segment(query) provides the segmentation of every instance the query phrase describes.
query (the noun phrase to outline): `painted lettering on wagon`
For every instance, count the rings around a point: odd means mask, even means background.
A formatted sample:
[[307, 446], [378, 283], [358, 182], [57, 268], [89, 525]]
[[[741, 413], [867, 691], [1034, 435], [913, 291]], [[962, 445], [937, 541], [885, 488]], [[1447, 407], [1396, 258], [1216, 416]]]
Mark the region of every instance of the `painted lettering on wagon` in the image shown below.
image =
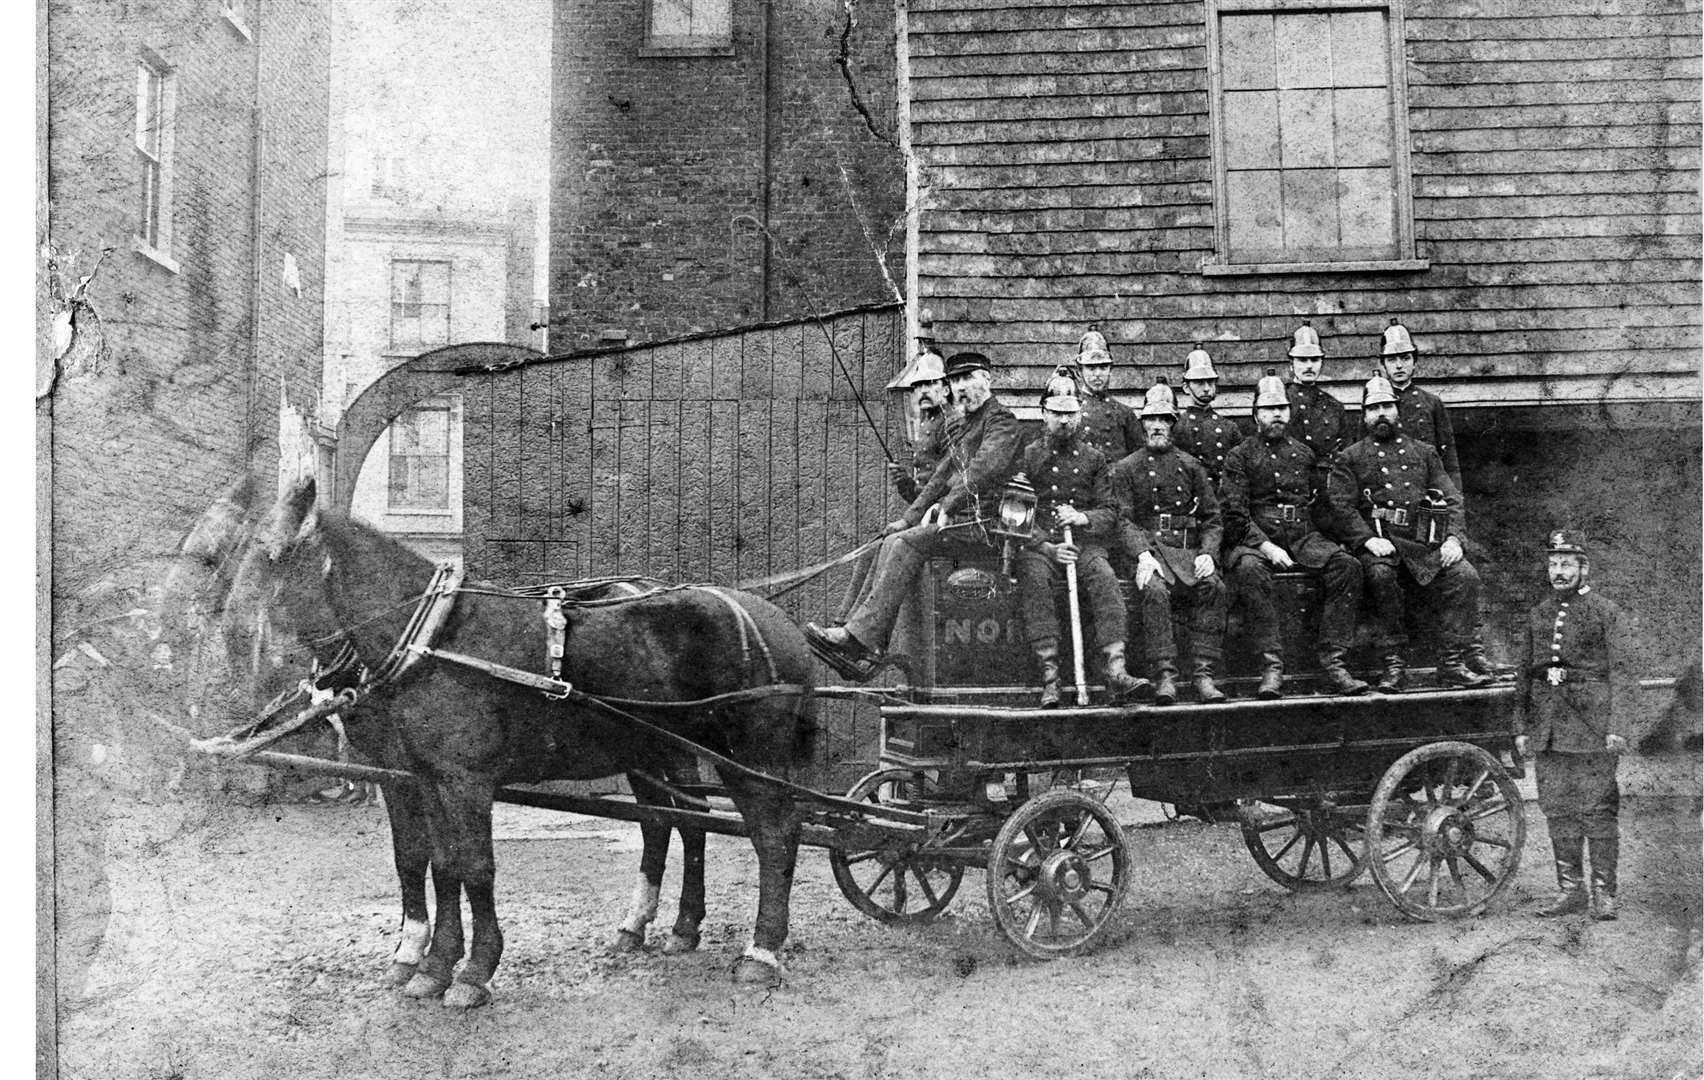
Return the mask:
[[970, 644], [973, 639], [980, 644], [992, 644], [1001, 639], [1003, 633], [1006, 641], [1020, 641], [1018, 621], [1014, 619], [1002, 620], [990, 617], [980, 619], [964, 618], [947, 618], [942, 620], [942, 641], [943, 645]]

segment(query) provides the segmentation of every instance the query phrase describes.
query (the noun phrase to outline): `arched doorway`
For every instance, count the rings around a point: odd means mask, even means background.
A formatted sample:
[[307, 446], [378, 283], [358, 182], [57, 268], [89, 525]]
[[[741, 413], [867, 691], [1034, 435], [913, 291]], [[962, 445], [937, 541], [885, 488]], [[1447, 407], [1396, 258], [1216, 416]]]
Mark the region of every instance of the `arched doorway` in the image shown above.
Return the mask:
[[364, 463], [373, 446], [396, 419], [421, 402], [462, 387], [468, 373], [481, 372], [539, 358], [544, 355], [533, 349], [505, 343], [481, 342], [452, 345], [427, 352], [401, 363], [368, 386], [345, 410], [339, 424], [336, 439], [336, 464], [330, 504], [341, 513], [349, 514]]

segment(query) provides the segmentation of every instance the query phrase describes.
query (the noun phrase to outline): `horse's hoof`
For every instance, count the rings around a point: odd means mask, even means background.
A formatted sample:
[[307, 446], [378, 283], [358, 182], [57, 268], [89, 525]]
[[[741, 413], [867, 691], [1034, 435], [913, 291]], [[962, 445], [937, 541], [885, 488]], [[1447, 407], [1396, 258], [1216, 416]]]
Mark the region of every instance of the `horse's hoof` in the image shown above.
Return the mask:
[[662, 953], [669, 956], [680, 955], [692, 952], [698, 949], [701, 937], [697, 934], [687, 936], [671, 931], [661, 948]]
[[393, 989], [401, 988], [411, 981], [417, 972], [417, 965], [393, 962], [384, 976], [384, 985]]
[[733, 972], [733, 980], [737, 983], [744, 985], [775, 987], [781, 984], [781, 971], [778, 967], [750, 957], [742, 956], [735, 966]]
[[493, 995], [485, 985], [456, 981], [445, 991], [442, 1003], [444, 1007], [466, 1010], [490, 1004]]
[[450, 980], [441, 978], [422, 972], [416, 972], [401, 989], [405, 996], [418, 999], [432, 998], [444, 993], [450, 987]]
[[645, 939], [643, 935], [620, 927], [608, 946], [610, 953], [628, 953], [643, 952], [645, 948]]

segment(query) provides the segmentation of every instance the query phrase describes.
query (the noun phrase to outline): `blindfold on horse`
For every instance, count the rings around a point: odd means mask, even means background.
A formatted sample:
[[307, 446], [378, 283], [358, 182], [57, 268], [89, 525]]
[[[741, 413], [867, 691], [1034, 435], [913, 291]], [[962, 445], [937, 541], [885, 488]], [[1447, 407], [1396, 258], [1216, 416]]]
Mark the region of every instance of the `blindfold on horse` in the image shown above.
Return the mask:
[[[383, 781], [403, 906], [402, 931], [389, 978], [411, 997], [443, 996], [446, 1006], [484, 1005], [503, 944], [495, 907], [491, 811], [497, 790], [504, 784], [629, 774], [639, 801], [672, 801], [651, 779], [696, 772], [677, 735], [728, 760], [716, 768], [751, 837], [759, 863], [759, 902], [754, 932], [734, 972], [743, 981], [772, 981], [778, 974], [800, 828], [800, 812], [787, 788], [752, 774], [791, 779], [810, 761], [814, 728], [811, 657], [800, 632], [778, 608], [754, 595], [706, 586], [668, 587], [637, 579], [598, 581], [564, 591], [560, 678], [577, 691], [565, 699], [434, 654], [478, 659], [491, 668], [541, 673], [546, 665], [546, 634], [536, 598], [484, 585], [460, 585], [446, 598], [429, 641], [419, 641], [419, 613], [435, 579], [434, 565], [377, 530], [317, 506], [311, 479], [294, 485], [263, 513], [252, 505], [253, 483], [235, 485], [196, 526], [185, 546], [183, 579], [222, 598], [220, 624], [233, 655], [253, 655], [261, 626], [288, 628], [325, 668], [340, 663], [346, 681], [369, 680], [344, 720], [352, 745], [375, 764], [411, 776]], [[655, 913], [670, 827], [646, 824], [639, 886], [617, 936], [617, 946], [638, 947]], [[664, 952], [696, 948], [703, 913], [703, 833], [681, 827], [687, 860], [678, 915]], [[465, 892], [472, 918], [471, 948], [465, 956], [460, 899]], [[624, 723], [619, 710], [597, 707], [601, 699], [617, 699], [642, 724]], [[429, 912], [424, 888], [429, 871], [436, 904]]]

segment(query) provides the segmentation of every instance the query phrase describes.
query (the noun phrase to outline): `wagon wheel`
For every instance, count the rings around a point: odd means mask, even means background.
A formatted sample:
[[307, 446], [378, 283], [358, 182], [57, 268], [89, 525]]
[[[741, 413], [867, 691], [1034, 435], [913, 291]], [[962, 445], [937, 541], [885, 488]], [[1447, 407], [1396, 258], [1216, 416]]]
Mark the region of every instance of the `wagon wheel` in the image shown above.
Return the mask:
[[[896, 840], [892, 845], [874, 849], [852, 851], [829, 849], [831, 872], [844, 895], [859, 911], [886, 924], [911, 924], [932, 921], [948, 906], [962, 880], [964, 865], [920, 850], [914, 844]], [[848, 799], [880, 806], [920, 809], [929, 802], [938, 802], [932, 781], [921, 771], [894, 768], [877, 770], [860, 779], [847, 794]]]
[[988, 898], [997, 923], [1011, 941], [1030, 956], [1048, 959], [1080, 953], [1112, 918], [1129, 885], [1133, 857], [1123, 830], [1112, 811], [1094, 799], [1072, 790], [1054, 790], [1023, 804], [1007, 819], [992, 843], [987, 870]]
[[1517, 872], [1526, 826], [1519, 791], [1495, 757], [1475, 745], [1453, 741], [1426, 745], [1409, 752], [1386, 771], [1374, 794], [1365, 825], [1373, 879], [1396, 907], [1413, 918], [1430, 921], [1476, 914], [1507, 888]]
[[1315, 800], [1300, 804], [1278, 805], [1245, 800], [1239, 806], [1242, 836], [1257, 864], [1271, 879], [1293, 891], [1313, 891], [1346, 887], [1359, 876], [1366, 866], [1366, 840], [1362, 816], [1343, 809], [1330, 800]]

